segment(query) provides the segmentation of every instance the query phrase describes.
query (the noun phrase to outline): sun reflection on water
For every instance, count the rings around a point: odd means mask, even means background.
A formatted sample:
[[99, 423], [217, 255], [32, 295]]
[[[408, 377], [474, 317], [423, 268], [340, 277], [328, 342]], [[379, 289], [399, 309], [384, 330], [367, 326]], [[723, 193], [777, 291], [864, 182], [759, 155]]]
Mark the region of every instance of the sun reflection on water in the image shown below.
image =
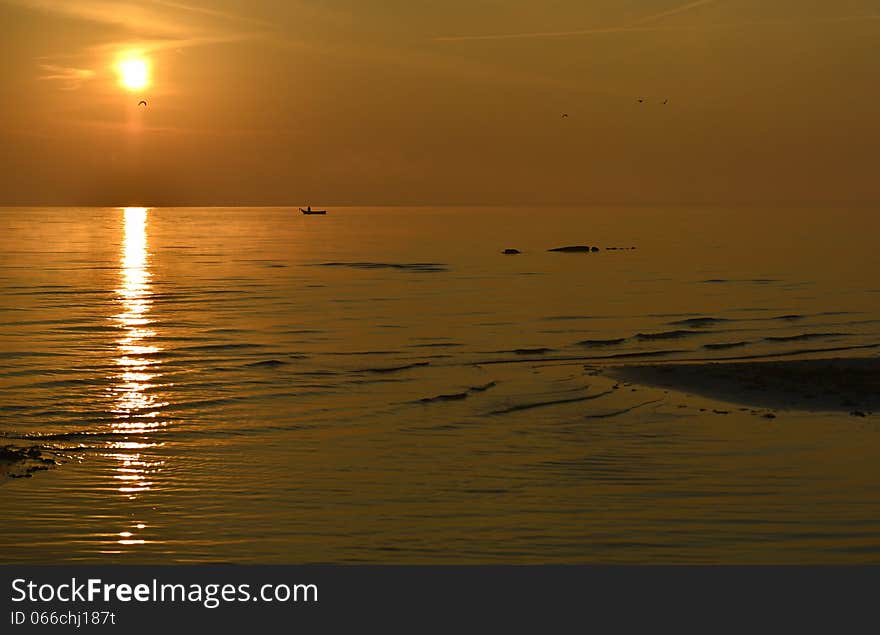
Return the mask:
[[[148, 209], [139, 207], [124, 208], [124, 234], [120, 252], [120, 285], [116, 290], [116, 300], [120, 312], [111, 318], [121, 332], [116, 342], [114, 362], [117, 368], [110, 391], [113, 404], [113, 432], [119, 435], [119, 440], [110, 442], [108, 457], [115, 461], [116, 491], [132, 500], [153, 488], [155, 475], [162, 471], [163, 462], [145, 451], [162, 445], [150, 439], [150, 434], [166, 426], [167, 422], [163, 418], [163, 409], [169, 404], [158, 395], [160, 373], [158, 356], [163, 350], [152, 341], [156, 334], [150, 314], [153, 301], [148, 243]], [[144, 544], [145, 540], [135, 537], [130, 530], [119, 533], [119, 544], [128, 545]]]

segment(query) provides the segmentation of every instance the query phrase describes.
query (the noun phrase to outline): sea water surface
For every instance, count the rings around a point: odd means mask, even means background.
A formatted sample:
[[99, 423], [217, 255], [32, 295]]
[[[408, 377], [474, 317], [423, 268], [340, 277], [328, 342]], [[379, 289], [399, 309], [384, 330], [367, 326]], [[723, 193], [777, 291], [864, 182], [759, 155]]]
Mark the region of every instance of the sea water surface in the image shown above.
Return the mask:
[[[668, 392], [615, 386], [590, 372], [598, 365], [650, 360], [709, 360], [791, 355], [876, 355], [880, 336], [880, 258], [875, 244], [880, 224], [875, 210], [814, 209], [608, 208], [331, 208], [327, 216], [303, 216], [291, 208], [0, 208], [0, 435], [0, 444], [37, 445], [60, 463], [56, 468], [0, 484], [0, 563], [105, 562], [382, 562], [840, 562], [880, 560], [880, 431], [876, 418], [801, 409], [769, 418], [718, 415]], [[563, 245], [596, 245], [601, 250], [589, 254], [547, 252]]]

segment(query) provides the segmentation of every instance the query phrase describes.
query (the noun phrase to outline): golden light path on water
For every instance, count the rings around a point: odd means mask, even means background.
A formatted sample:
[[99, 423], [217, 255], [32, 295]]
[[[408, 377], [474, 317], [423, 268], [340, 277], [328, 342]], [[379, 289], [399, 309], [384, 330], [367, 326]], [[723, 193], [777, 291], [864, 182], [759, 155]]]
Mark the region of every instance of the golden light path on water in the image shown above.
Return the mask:
[[[110, 442], [108, 456], [117, 461], [114, 477], [118, 482], [117, 490], [132, 501], [153, 487], [152, 477], [162, 469], [163, 461], [146, 458], [142, 451], [159, 445], [149, 440], [149, 433], [165, 426], [166, 422], [162, 420], [163, 408], [168, 405], [153, 392], [161, 375], [158, 368], [160, 363], [156, 356], [162, 349], [150, 341], [157, 334], [151, 326], [150, 309], [153, 301], [148, 244], [148, 209], [140, 207], [123, 208], [124, 220], [124, 233], [120, 251], [120, 285], [116, 290], [116, 301], [121, 312], [111, 317], [122, 334], [116, 342], [115, 364], [117, 368], [110, 391], [113, 402], [113, 431], [123, 440]], [[117, 542], [122, 545], [140, 545], [146, 542], [133, 532], [146, 528], [145, 523], [132, 520], [130, 529], [119, 532]]]

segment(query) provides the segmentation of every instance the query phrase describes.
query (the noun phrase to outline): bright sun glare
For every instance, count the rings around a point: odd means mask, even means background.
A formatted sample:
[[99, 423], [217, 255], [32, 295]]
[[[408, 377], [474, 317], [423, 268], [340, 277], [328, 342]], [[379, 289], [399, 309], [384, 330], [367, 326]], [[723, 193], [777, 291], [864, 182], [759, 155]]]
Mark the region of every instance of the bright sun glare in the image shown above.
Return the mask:
[[128, 90], [139, 90], [145, 88], [149, 83], [149, 64], [145, 59], [137, 57], [126, 57], [118, 62], [117, 69], [119, 76], [120, 84]]

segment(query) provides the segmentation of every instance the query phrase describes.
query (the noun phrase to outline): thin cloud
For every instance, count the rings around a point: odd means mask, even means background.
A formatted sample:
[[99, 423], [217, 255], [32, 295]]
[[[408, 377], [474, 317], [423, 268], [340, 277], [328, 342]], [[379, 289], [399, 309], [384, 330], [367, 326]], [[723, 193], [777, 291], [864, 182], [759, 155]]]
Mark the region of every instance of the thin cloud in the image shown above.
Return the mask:
[[108, 0], [0, 0], [5, 3], [48, 14], [100, 24], [119, 26], [136, 34], [155, 37], [191, 37], [197, 35], [209, 36], [233, 30], [234, 25], [245, 24], [259, 25], [264, 28], [270, 26], [262, 21], [227, 12], [173, 0], [149, 0], [139, 3]]
[[43, 80], [56, 81], [60, 82], [62, 90], [76, 90], [85, 82], [95, 77], [96, 73], [89, 69], [70, 67], [48, 64], [40, 64], [40, 68], [45, 72], [38, 79]]
[[717, 0], [696, 0], [683, 5], [678, 6], [668, 10], [647, 16], [629, 25], [634, 26], [660, 21], [666, 18], [685, 13], [701, 7], [717, 3]]
[[[87, 81], [100, 75], [106, 67], [106, 58], [127, 50], [137, 50], [144, 54], [240, 41], [261, 37], [268, 32], [265, 23], [238, 15], [176, 0], [150, 0], [138, 3], [107, 0], [0, 0], [0, 3], [11, 4], [47, 15], [124, 28], [128, 35], [123, 34], [120, 40], [93, 44], [75, 51], [40, 57], [40, 67], [43, 73], [40, 79], [54, 81], [64, 90], [76, 90]], [[261, 29], [253, 28], [258, 23]]]
[[119, 26], [136, 33], [150, 33], [160, 35], [182, 35], [188, 32], [191, 27], [172, 19], [165, 13], [139, 5], [122, 2], [113, 2], [106, 0], [2, 0], [8, 3], [43, 13], [76, 19], [89, 22]]
[[233, 13], [219, 10], [170, 0], [148, 0], [152, 4], [213, 17], [228, 21], [246, 24], [250, 24], [264, 26], [270, 26], [269, 22], [255, 18], [248, 17]]
[[157, 53], [167, 51], [175, 51], [188, 48], [238, 42], [261, 37], [264, 34], [257, 32], [250, 33], [232, 33], [210, 36], [199, 36], [182, 38], [127, 39], [99, 44], [89, 47], [88, 52], [92, 54], [111, 54], [123, 51], [132, 50], [145, 54]]
[[629, 24], [615, 27], [595, 28], [576, 30], [503, 34], [452, 36], [445, 36], [434, 38], [438, 41], [498, 40], [565, 37], [640, 32], [663, 30], [678, 30], [682, 28], [651, 26], [643, 26], [660, 21], [666, 18], [685, 13], [701, 7], [717, 3], [718, 0], [695, 0], [661, 12], [649, 15]]
[[651, 24], [665, 18], [717, 2], [717, 0], [702, 0], [680, 6], [675, 9], [645, 17], [630, 25], [615, 27], [562, 31], [479, 35], [445, 36], [434, 38], [434, 41], [514, 40], [519, 39], [572, 37], [578, 36], [654, 32], [664, 32], [718, 30], [752, 27], [832, 24], [839, 23], [880, 21], [880, 14], [867, 14], [847, 16], [806, 19], [802, 18], [785, 19], [697, 25], [669, 25]]
[[665, 31], [672, 31], [693, 30], [695, 27], [649, 26], [623, 26], [620, 27], [597, 28], [566, 31], [534, 32], [503, 34], [449, 36], [434, 37], [434, 41], [465, 41], [488, 40], [508, 40], [542, 38], [553, 38], [624, 33], [635, 33]]

